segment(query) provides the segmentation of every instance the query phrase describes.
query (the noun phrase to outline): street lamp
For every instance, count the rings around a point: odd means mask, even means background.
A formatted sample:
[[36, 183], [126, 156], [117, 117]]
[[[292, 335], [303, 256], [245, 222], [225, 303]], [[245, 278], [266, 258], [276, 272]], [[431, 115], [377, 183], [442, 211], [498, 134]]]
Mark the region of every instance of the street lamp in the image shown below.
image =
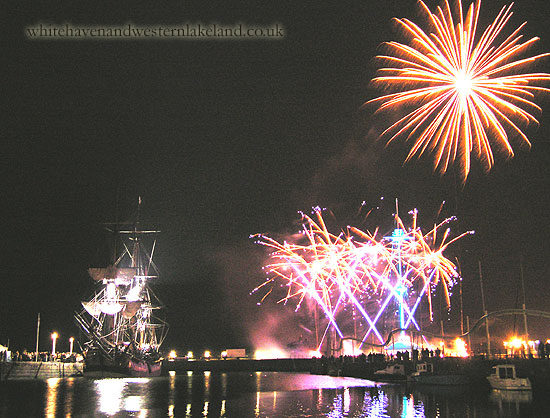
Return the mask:
[[57, 332], [53, 332], [51, 335], [52, 341], [52, 355], [55, 355], [56, 349], [56, 340], [58, 337], [58, 336]]
[[70, 346], [70, 351], [69, 355], [71, 356], [73, 353], [73, 348], [74, 338], [72, 337], [69, 338]]

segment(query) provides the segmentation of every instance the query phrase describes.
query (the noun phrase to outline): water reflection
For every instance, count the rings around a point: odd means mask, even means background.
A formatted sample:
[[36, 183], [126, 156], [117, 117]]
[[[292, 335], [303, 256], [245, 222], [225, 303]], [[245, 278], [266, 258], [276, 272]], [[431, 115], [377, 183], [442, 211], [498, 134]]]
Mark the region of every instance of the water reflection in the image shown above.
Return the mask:
[[0, 382], [0, 418], [34, 417], [65, 418], [88, 416], [107, 418], [128, 416], [145, 418], [170, 417], [203, 418], [302, 418], [308, 417], [345, 418], [430, 418], [461, 417], [484, 418], [493, 417], [518, 418], [526, 416], [550, 416], [544, 397], [534, 398], [531, 392], [487, 391], [465, 388], [445, 389], [429, 387], [381, 386], [364, 380], [284, 373], [212, 373], [171, 374], [165, 377], [149, 379], [110, 379], [92, 380], [84, 378], [68, 379], [50, 379], [46, 381]]
[[169, 374], [169, 378], [168, 401], [168, 418], [173, 418], [175, 417], [174, 413], [176, 393], [176, 374], [174, 371], [170, 371]]
[[73, 401], [75, 379], [73, 378], [67, 378], [69, 379], [65, 379], [65, 388], [64, 413], [64, 417], [67, 418], [72, 418], [73, 414], [72, 413], [71, 405], [73, 404], [74, 400]]
[[385, 392], [377, 392], [376, 391], [374, 395], [367, 392], [365, 394], [363, 406], [362, 410], [365, 416], [371, 417], [383, 417], [388, 408], [388, 398]]
[[343, 397], [343, 410], [344, 414], [348, 415], [350, 408], [350, 390], [349, 388], [345, 388], [344, 390]]
[[103, 379], [94, 381], [97, 398], [98, 411], [109, 416], [113, 416], [121, 411], [132, 412], [140, 412], [139, 417], [147, 417], [146, 412], [143, 408], [144, 398], [147, 392], [145, 388], [150, 379]]
[[364, 392], [363, 398], [360, 397], [362, 390], [358, 389], [343, 388], [342, 390], [338, 390], [332, 402], [331, 408], [324, 416], [331, 418], [346, 418], [351, 416], [359, 418], [383, 418], [387, 417], [412, 418], [425, 418], [423, 401], [415, 401], [414, 395], [403, 396], [398, 392], [394, 392], [394, 388], [388, 386], [382, 389], [375, 388]]
[[123, 379], [105, 379], [105, 380], [96, 380], [96, 389], [98, 400], [99, 411], [108, 415], [113, 415], [119, 412], [121, 408], [122, 398], [122, 393], [127, 384]]
[[498, 406], [498, 411], [501, 416], [508, 415], [511, 411], [520, 416], [521, 404], [527, 404], [531, 403], [533, 399], [531, 391], [517, 391], [493, 389], [490, 395], [490, 400]]
[[62, 379], [58, 378], [51, 378], [46, 381], [48, 387], [46, 401], [45, 414], [46, 418], [55, 418], [57, 413], [57, 408], [58, 388], [60, 383]]
[[254, 409], [255, 415], [255, 417], [258, 418], [260, 415], [260, 399], [261, 399], [260, 395], [261, 395], [260, 391], [261, 383], [261, 379], [262, 373], [260, 372], [256, 372], [256, 388], [257, 392], [255, 410]]

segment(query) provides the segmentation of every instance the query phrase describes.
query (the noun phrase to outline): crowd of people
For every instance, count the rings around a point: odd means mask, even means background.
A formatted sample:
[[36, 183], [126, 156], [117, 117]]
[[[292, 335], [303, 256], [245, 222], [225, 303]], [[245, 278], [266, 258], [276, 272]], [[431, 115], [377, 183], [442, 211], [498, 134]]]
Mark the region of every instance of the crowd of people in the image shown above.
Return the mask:
[[357, 356], [346, 355], [337, 357], [332, 356], [328, 357], [322, 356], [321, 361], [325, 360], [335, 361], [337, 360], [343, 363], [359, 362], [372, 363], [388, 362], [390, 361], [405, 362], [411, 360], [415, 361], [426, 360], [432, 358], [439, 358], [444, 356], [444, 352], [439, 348], [432, 350], [425, 348], [421, 350], [413, 349], [412, 352], [408, 351], [401, 351], [382, 353], [378, 353], [372, 352], [368, 354], [363, 353]]
[[75, 362], [82, 361], [83, 359], [82, 355], [77, 353], [58, 352], [54, 353], [48, 352], [39, 352], [37, 357], [37, 352], [32, 352], [24, 351], [20, 352], [18, 351], [12, 352], [5, 350], [0, 352], [0, 361], [28, 361], [51, 362], [55, 361], [62, 362]]
[[547, 359], [550, 358], [550, 340], [547, 340], [545, 344], [542, 340], [539, 344], [537, 349], [539, 358], [543, 358]]

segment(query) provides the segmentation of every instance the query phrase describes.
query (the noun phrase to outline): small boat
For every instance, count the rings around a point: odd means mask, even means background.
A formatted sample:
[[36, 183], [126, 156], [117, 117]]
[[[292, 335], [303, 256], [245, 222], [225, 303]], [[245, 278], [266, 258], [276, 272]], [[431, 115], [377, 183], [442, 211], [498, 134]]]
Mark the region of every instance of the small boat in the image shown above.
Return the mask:
[[443, 385], [447, 386], [456, 385], [463, 385], [468, 384], [468, 380], [467, 376], [463, 374], [439, 371], [440, 372], [434, 371], [434, 364], [432, 363], [423, 362], [416, 365], [416, 371], [410, 375], [410, 380], [416, 383], [430, 385]]
[[390, 364], [385, 368], [374, 372], [374, 380], [379, 381], [385, 382], [402, 381], [406, 381], [406, 375], [405, 368], [404, 364], [400, 364], [396, 363], [397, 364]]
[[528, 391], [532, 389], [531, 383], [529, 378], [521, 378], [517, 377], [516, 372], [515, 365], [511, 364], [500, 364], [502, 365], [497, 365], [492, 368], [492, 373], [487, 378], [490, 384], [493, 389], [508, 390]]

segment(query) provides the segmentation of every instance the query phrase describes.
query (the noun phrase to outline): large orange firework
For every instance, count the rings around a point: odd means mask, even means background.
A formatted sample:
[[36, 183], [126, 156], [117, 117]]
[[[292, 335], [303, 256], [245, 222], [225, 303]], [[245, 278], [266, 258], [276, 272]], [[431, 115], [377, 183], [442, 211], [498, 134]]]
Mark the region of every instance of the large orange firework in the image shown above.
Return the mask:
[[403, 135], [413, 143], [406, 161], [426, 153], [434, 153], [434, 168], [444, 174], [453, 163], [458, 163], [463, 182], [469, 174], [472, 155], [480, 160], [487, 171], [494, 165], [493, 149], [501, 151], [508, 157], [515, 155], [509, 139], [517, 137], [518, 144], [530, 146], [530, 142], [522, 130], [530, 123], [538, 123], [533, 114], [542, 111], [533, 101], [537, 93], [550, 91], [539, 84], [550, 81], [550, 73], [523, 73], [525, 67], [549, 55], [548, 53], [525, 57], [525, 52], [539, 39], [535, 37], [525, 41], [520, 33], [525, 23], [507, 35], [503, 32], [512, 15], [511, 5], [502, 8], [493, 22], [479, 36], [477, 32], [481, 1], [471, 4], [464, 17], [461, 1], [457, 0], [454, 15], [447, 0], [433, 14], [423, 1], [419, 2], [429, 24], [427, 32], [408, 19], [395, 19], [409, 43], [387, 42], [387, 54], [376, 57], [384, 63], [373, 83], [375, 87], [385, 89], [389, 93], [368, 102], [379, 105], [378, 111], [406, 108], [406, 115], [386, 129], [382, 135], [390, 136], [388, 143]]

